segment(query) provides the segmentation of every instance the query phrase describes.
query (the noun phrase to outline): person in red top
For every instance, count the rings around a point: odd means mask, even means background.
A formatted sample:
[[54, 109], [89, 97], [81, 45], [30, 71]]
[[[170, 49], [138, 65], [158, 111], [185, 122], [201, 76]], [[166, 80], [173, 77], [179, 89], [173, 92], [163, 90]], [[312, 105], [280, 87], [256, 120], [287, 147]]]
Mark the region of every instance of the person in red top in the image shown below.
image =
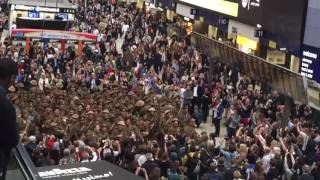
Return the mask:
[[47, 147], [50, 152], [53, 148], [53, 146], [55, 142], [55, 136], [53, 135], [51, 135], [48, 140], [47, 143]]
[[211, 98], [212, 96], [212, 107], [215, 108], [216, 108], [216, 107], [218, 104], [217, 100], [220, 96], [221, 89], [219, 83], [217, 83], [214, 87], [212, 91]]

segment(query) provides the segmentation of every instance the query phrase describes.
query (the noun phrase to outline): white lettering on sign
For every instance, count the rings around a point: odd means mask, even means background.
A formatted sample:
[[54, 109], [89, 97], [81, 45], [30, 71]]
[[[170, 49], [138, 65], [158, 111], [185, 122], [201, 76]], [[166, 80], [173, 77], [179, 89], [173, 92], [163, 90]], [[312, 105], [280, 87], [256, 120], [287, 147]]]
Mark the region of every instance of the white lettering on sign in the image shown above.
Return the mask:
[[89, 172], [93, 170], [90, 169], [85, 167], [78, 167], [80, 168], [63, 169], [53, 169], [49, 171], [45, 171], [41, 172], [38, 173], [41, 178], [50, 178], [60, 176], [68, 176], [76, 174], [84, 174]]
[[253, 7], [260, 7], [261, 5], [261, 4], [260, 0], [241, 0], [242, 7], [248, 9], [246, 10], [250, 10], [251, 5]]
[[309, 64], [305, 63], [302, 63], [302, 67], [304, 67], [308, 68]]
[[314, 53], [312, 53], [309, 51], [303, 51], [303, 56], [315, 59], [317, 59], [318, 55]]
[[306, 50], [302, 52], [302, 59], [300, 73], [301, 75], [312, 79], [314, 75], [314, 70], [312, 68], [312, 64], [316, 61], [318, 60], [318, 54], [316, 53], [311, 52], [307, 50]]
[[16, 5], [14, 6], [13, 6], [15, 10], [22, 10], [31, 11], [36, 10], [42, 12], [59, 12], [59, 8], [55, 8], [41, 7], [28, 6], [24, 5]]
[[303, 57], [302, 62], [303, 62], [311, 64], [312, 62], [313, 61], [308, 59], [304, 58]]
[[86, 177], [79, 178], [79, 177], [71, 179], [74, 180], [89, 180], [102, 179], [107, 178], [113, 176], [112, 172], [109, 171], [108, 173], [97, 175], [90, 175]]

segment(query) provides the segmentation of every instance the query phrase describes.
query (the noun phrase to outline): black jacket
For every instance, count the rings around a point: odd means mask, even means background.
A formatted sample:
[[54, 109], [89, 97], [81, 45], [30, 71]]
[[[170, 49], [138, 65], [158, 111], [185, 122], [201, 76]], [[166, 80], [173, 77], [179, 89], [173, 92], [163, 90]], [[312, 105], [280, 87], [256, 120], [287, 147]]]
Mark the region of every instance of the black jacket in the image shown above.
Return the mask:
[[304, 174], [300, 176], [299, 175], [298, 180], [314, 180], [316, 179], [312, 176], [310, 175]]
[[5, 89], [0, 86], [0, 124], [1, 122], [0, 129], [0, 149], [11, 149], [17, 145], [19, 141], [19, 137], [17, 128], [16, 117], [16, 113], [14, 107], [7, 97], [6, 98], [6, 93]]

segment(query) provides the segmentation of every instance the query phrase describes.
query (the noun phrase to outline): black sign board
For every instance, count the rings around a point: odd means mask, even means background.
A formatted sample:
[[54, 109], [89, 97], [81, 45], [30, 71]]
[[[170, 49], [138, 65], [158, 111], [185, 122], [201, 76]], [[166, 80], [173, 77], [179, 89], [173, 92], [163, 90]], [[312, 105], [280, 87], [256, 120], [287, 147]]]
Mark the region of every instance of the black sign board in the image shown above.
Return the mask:
[[190, 12], [191, 15], [198, 15], [199, 10], [197, 9], [191, 9]]
[[260, 38], [261, 38], [265, 36], [265, 31], [262, 29], [255, 29], [254, 36]]
[[171, 2], [171, 8], [175, 9], [177, 7], [177, 3], [175, 2]]
[[85, 180], [89, 179], [102, 180], [143, 180], [142, 178], [135, 175], [119, 167], [109, 163], [105, 161], [99, 161], [95, 162], [75, 164], [71, 164], [59, 166], [54, 166], [42, 167], [38, 168], [38, 175], [40, 179], [47, 180]]
[[280, 46], [285, 47], [288, 49], [300, 49], [301, 37], [305, 15], [305, 12], [307, 8], [307, 0], [227, 0], [233, 2], [237, 2], [239, 5], [238, 12], [238, 16], [235, 20], [254, 26], [261, 25], [263, 29], [268, 32], [267, 38], [269, 38], [277, 42]]
[[228, 19], [226, 18], [219, 18], [219, 24], [222, 25], [227, 25], [228, 23]]
[[300, 67], [300, 71], [301, 75], [313, 80], [320, 82], [320, 70], [319, 72], [320, 66], [320, 49], [309, 46], [303, 45], [302, 48], [301, 62]]

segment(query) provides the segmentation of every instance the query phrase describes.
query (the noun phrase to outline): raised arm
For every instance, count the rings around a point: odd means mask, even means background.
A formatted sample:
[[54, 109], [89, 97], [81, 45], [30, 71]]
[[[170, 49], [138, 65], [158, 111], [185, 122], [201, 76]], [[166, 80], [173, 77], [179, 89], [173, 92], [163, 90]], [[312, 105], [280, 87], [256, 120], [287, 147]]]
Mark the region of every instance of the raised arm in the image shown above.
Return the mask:
[[288, 150], [286, 146], [284, 145], [282, 137], [279, 138], [280, 144], [281, 146], [286, 153], [288, 152]]

